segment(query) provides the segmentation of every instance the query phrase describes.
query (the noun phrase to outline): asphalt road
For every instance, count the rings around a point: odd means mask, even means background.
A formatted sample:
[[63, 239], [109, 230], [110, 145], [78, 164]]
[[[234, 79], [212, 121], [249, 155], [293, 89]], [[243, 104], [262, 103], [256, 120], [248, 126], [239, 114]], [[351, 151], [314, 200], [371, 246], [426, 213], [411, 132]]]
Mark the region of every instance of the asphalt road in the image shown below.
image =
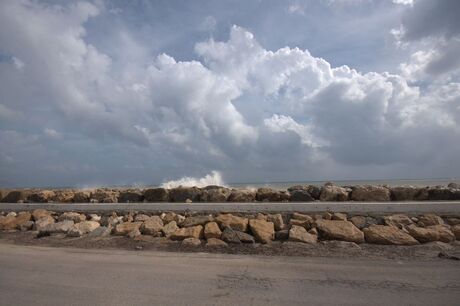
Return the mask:
[[240, 256], [232, 255], [193, 253], [193, 254], [111, 250], [91, 250], [22, 246], [0, 243], [0, 305], [7, 305], [457, 305], [460, 298], [460, 263], [448, 260], [439, 260], [426, 262], [414, 261], [410, 262], [320, 258]]
[[417, 202], [412, 202], [298, 202], [272, 203], [266, 202], [244, 203], [132, 203], [0, 203], [0, 210], [6, 211], [15, 210], [13, 211], [29, 210], [38, 208], [42, 208], [55, 211], [71, 211], [94, 212], [111, 211], [115, 210], [120, 211], [174, 211], [227, 212], [315, 212], [331, 211], [335, 212], [358, 213], [425, 213], [429, 212], [433, 213], [454, 214], [460, 213], [460, 201], [425, 201]]

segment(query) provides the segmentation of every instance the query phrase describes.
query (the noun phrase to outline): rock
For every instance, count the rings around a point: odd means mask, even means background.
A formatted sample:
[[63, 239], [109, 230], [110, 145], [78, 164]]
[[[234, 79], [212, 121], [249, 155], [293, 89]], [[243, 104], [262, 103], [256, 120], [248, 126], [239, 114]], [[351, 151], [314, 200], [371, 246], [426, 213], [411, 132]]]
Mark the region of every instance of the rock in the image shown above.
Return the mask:
[[46, 203], [52, 200], [52, 199], [55, 195], [56, 194], [52, 191], [48, 190], [44, 190], [36, 192], [35, 192], [31, 194], [27, 197], [28, 202], [42, 203]]
[[371, 224], [377, 224], [376, 220], [370, 217], [360, 216], [354, 216], [350, 218], [350, 220], [355, 226], [361, 230], [365, 227], [369, 226]]
[[208, 186], [204, 188], [203, 189], [199, 200], [202, 202], [215, 202], [217, 203], [222, 202], [226, 202], [231, 193], [231, 190], [227, 188], [218, 186]]
[[182, 240], [182, 245], [185, 246], [200, 246], [201, 244], [201, 240], [196, 238], [186, 238]]
[[100, 222], [101, 220], [101, 216], [100, 216], [96, 214], [91, 214], [89, 215], [90, 221]]
[[448, 184], [447, 187], [453, 189], [460, 189], [460, 183], [458, 183], [452, 182]]
[[284, 229], [285, 225], [281, 214], [271, 214], [267, 216], [267, 220], [265, 221], [273, 222], [275, 227], [275, 230], [279, 231], [280, 230]]
[[176, 221], [172, 221], [163, 226], [162, 230], [161, 230], [165, 236], [165, 237], [169, 238], [172, 234], [178, 230], [179, 228], [177, 225]]
[[293, 202], [308, 202], [315, 201], [315, 200], [310, 194], [307, 190], [294, 190], [290, 192], [290, 201]]
[[181, 225], [183, 227], [187, 227], [199, 225], [204, 225], [209, 222], [212, 222], [213, 220], [213, 219], [212, 215], [207, 215], [203, 216], [197, 216], [189, 217], [184, 220]]
[[253, 236], [249, 234], [239, 231], [235, 231], [235, 233], [239, 240], [243, 243], [255, 243], [255, 240]]
[[162, 230], [164, 226], [163, 222], [159, 216], [152, 216], [143, 223], [140, 228], [141, 233], [145, 235], [157, 235]]
[[123, 191], [119, 193], [118, 202], [123, 203], [130, 203], [143, 202], [144, 198], [144, 196], [140, 190], [132, 190], [128, 191]]
[[99, 203], [117, 203], [118, 201], [118, 192], [116, 191], [102, 189], [98, 189], [96, 190], [90, 194], [90, 201], [93, 200], [97, 201]]
[[310, 228], [312, 229], [308, 230], [308, 234], [309, 233], [313, 235], [318, 236], [318, 230], [315, 228]]
[[52, 224], [56, 223], [55, 222], [54, 218], [50, 215], [45, 215], [36, 220], [35, 218], [34, 230], [39, 231], [39, 232], [44, 230], [44, 229]]
[[199, 225], [195, 226], [183, 228], [180, 228], [173, 233], [170, 237], [173, 240], [182, 240], [186, 238], [195, 238], [200, 239], [203, 235], [203, 226]]
[[289, 236], [289, 230], [281, 230], [276, 232], [275, 233], [275, 239], [278, 240], [288, 240]]
[[390, 188], [391, 198], [393, 201], [411, 201], [415, 200], [416, 196], [419, 192], [420, 188], [409, 186], [399, 186], [397, 187], [392, 187]]
[[134, 216], [133, 212], [129, 212], [128, 214], [123, 216], [123, 222], [133, 222], [134, 220]]
[[21, 231], [27, 231], [32, 229], [34, 225], [34, 222], [32, 221], [26, 221], [26, 222], [19, 224], [18, 224], [17, 228]]
[[173, 212], [166, 212], [168, 213], [164, 213], [160, 216], [164, 223], [165, 224], [172, 222], [170, 221], [174, 221], [179, 225], [181, 225], [185, 219], [185, 217], [179, 214], [177, 214]]
[[222, 232], [216, 222], [207, 222], [204, 228], [204, 236], [206, 239], [213, 238], [221, 238]]
[[322, 220], [316, 220], [315, 223], [318, 231], [322, 237], [328, 240], [340, 240], [358, 243], [364, 243], [364, 235], [362, 231], [357, 228], [354, 224], [348, 221]]
[[55, 190], [54, 192], [54, 196], [53, 196], [50, 198], [48, 198], [48, 202], [63, 203], [69, 203], [73, 202], [74, 196], [74, 192], [70, 190]]
[[326, 212], [322, 214], [322, 218], [320, 219], [328, 220], [332, 220], [332, 214], [330, 212]]
[[335, 212], [337, 213], [333, 213], [331, 218], [332, 220], [347, 221], [347, 214], [343, 213], [341, 213]]
[[141, 236], [141, 233], [139, 229], [140, 228], [134, 228], [133, 230], [129, 232], [126, 236], [129, 238], [134, 239], [139, 238], [137, 237]]
[[422, 227], [418, 227], [415, 225], [411, 225], [407, 227], [407, 229], [410, 235], [418, 241], [422, 243], [437, 241], [439, 241], [447, 243], [451, 242], [455, 240], [455, 236], [449, 228], [448, 226], [444, 225], [437, 225], [429, 226], [424, 228]]
[[402, 229], [407, 226], [413, 224], [413, 221], [407, 215], [401, 214], [393, 214], [395, 215], [385, 216], [383, 218], [385, 226], [386, 225], [393, 226]]
[[246, 232], [247, 231], [248, 223], [248, 219], [230, 214], [219, 214], [215, 219], [215, 220], [222, 228], [229, 227], [235, 230]]
[[75, 212], [64, 212], [58, 217], [58, 221], [71, 220], [75, 223], [81, 222], [86, 220], [86, 216], [83, 214], [82, 214]]
[[456, 225], [460, 224], [460, 218], [447, 218], [447, 222], [448, 224], [454, 226], [452, 225]]
[[51, 216], [52, 214], [53, 213], [49, 211], [44, 209], [34, 209], [32, 213], [33, 220], [37, 221], [38, 220], [44, 217]]
[[429, 188], [427, 187], [425, 188], [419, 188], [419, 189], [414, 198], [414, 200], [419, 201], [421, 201], [428, 200], [429, 196]]
[[291, 219], [289, 221], [289, 225], [294, 226], [299, 226], [303, 227], [307, 229], [310, 229], [313, 223], [312, 222], [312, 221], [305, 220]]
[[79, 223], [75, 223], [69, 230], [67, 234], [67, 236], [72, 237], [79, 237], [92, 232], [100, 226], [101, 226], [98, 222], [94, 221], [84, 221]]
[[219, 239], [215, 238], [211, 238], [207, 239], [206, 247], [227, 247], [228, 245], [227, 243]]
[[100, 226], [93, 231], [89, 233], [88, 237], [106, 237], [110, 236], [112, 229], [112, 227]]
[[72, 201], [75, 203], [86, 203], [90, 201], [90, 199], [91, 193], [87, 191], [80, 191], [74, 193], [74, 196]]
[[414, 245], [418, 244], [418, 241], [408, 234], [402, 230], [398, 228], [393, 226], [377, 225], [372, 225], [367, 228], [362, 229], [364, 230], [365, 240], [369, 243], [388, 245]]
[[443, 219], [440, 217], [434, 214], [425, 214], [419, 217], [418, 225], [422, 227], [425, 227], [435, 225], [443, 225], [444, 223]]
[[432, 187], [428, 188], [428, 200], [436, 201], [441, 200], [455, 200], [455, 193], [453, 189], [440, 186], [438, 187]]
[[136, 229], [139, 230], [139, 229], [142, 224], [142, 222], [124, 222], [116, 225], [114, 229], [114, 233], [115, 235], [124, 236]]
[[5, 195], [1, 201], [3, 203], [17, 203], [26, 199], [26, 197], [27, 197], [25, 192], [18, 190], [16, 191], [10, 191], [6, 196]]
[[134, 219], [134, 221], [144, 222], [145, 221], [151, 218], [149, 217], [151, 216], [144, 214], [137, 214]]
[[321, 189], [321, 191], [319, 199], [322, 201], [347, 201], [348, 199], [348, 192], [345, 188], [333, 185], [324, 185]]
[[269, 222], [262, 220], [253, 219], [249, 220], [249, 226], [253, 234], [257, 241], [265, 244], [271, 242], [274, 238], [275, 231], [273, 222]]
[[451, 229], [455, 236], [457, 240], [460, 240], [460, 224], [456, 225], [455, 225], [451, 227]]
[[198, 201], [201, 194], [201, 190], [197, 187], [177, 187], [179, 188], [174, 188], [169, 190], [169, 192], [170, 198], [172, 202], [186, 202], [187, 199], [192, 201], [194, 202]]
[[11, 230], [20, 229], [22, 225], [23, 226], [29, 221], [31, 220], [32, 215], [28, 212], [21, 212], [15, 216], [11, 215], [3, 218], [0, 218], [0, 230]]
[[270, 188], [259, 188], [257, 191], [256, 196], [256, 200], [262, 202], [281, 202], [288, 201], [290, 196], [289, 195], [289, 194], [283, 191], [274, 190]]
[[144, 191], [144, 197], [147, 202], [168, 202], [169, 200], [169, 193], [167, 189], [163, 188], [152, 188]]
[[237, 234], [234, 230], [229, 227], [226, 227], [222, 233], [221, 238], [224, 241], [228, 243], [232, 243], [241, 244], [241, 242]]
[[232, 190], [227, 200], [229, 202], [254, 202], [256, 198], [256, 192], [255, 192], [251, 190]]
[[305, 221], [313, 222], [313, 218], [311, 216], [294, 212], [292, 216], [293, 219]]
[[307, 230], [303, 227], [293, 225], [289, 231], [289, 241], [299, 242], [308, 243], [312, 244], [317, 242], [317, 236], [311, 234], [307, 232]]
[[313, 199], [314, 200], [318, 200], [320, 196], [321, 190], [321, 188], [317, 186], [313, 185], [297, 185], [295, 186], [290, 187], [286, 190], [291, 193], [291, 201], [293, 201], [292, 196], [294, 191], [305, 191], [308, 193], [309, 197]]
[[65, 234], [73, 227], [74, 223], [72, 220], [65, 220], [55, 223], [49, 224], [43, 228], [39, 230], [39, 236], [41, 236], [46, 233], [47, 234], [63, 233]]
[[5, 216], [10, 217], [16, 217], [17, 215], [17, 213], [13, 211], [11, 212], [10, 212]]
[[386, 187], [380, 186], [364, 185], [362, 186], [354, 186], [350, 195], [350, 199], [354, 201], [391, 201], [391, 195], [390, 190]]

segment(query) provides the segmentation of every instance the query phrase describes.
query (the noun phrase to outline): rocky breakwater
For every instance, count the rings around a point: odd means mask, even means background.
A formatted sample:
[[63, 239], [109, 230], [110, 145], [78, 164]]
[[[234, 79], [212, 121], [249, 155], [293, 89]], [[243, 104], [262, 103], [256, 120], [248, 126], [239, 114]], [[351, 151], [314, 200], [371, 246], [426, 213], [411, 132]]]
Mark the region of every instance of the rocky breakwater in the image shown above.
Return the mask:
[[181, 202], [185, 203], [198, 202], [295, 202], [330, 201], [334, 202], [353, 201], [385, 202], [392, 201], [439, 201], [460, 200], [460, 185], [453, 183], [446, 186], [430, 186], [426, 187], [400, 186], [394, 187], [370, 185], [338, 186], [331, 183], [327, 183], [322, 186], [308, 185], [298, 185], [290, 187], [286, 190], [277, 190], [269, 188], [249, 189], [235, 189], [219, 186], [208, 186], [203, 188], [193, 187], [181, 187], [169, 189], [159, 188], [146, 188], [142, 189], [134, 188], [101, 188], [88, 190], [70, 189], [42, 190], [35, 189], [5, 190], [0, 191], [0, 201], [6, 203], [86, 203], [114, 203], [119, 202], [123, 203], [146, 202]]
[[414, 245], [437, 241], [449, 243], [460, 239], [460, 216], [442, 216], [431, 214], [412, 216], [400, 214], [376, 216], [362, 215], [349, 216], [344, 213], [297, 214], [270, 214], [266, 213], [250, 214], [181, 214], [170, 212], [151, 214], [139, 212], [132, 212], [120, 215], [116, 212], [107, 215], [87, 214], [76, 212], [57, 213], [41, 209], [31, 211], [0, 213], [0, 232], [24, 231], [33, 232], [38, 238], [53, 235], [63, 237], [97, 237], [122, 236], [132, 239], [145, 241], [148, 237], [156, 237], [192, 247], [228, 247], [245, 244], [269, 244], [273, 241], [314, 245], [319, 242], [332, 240], [350, 243], [355, 246], [361, 243], [391, 245]]

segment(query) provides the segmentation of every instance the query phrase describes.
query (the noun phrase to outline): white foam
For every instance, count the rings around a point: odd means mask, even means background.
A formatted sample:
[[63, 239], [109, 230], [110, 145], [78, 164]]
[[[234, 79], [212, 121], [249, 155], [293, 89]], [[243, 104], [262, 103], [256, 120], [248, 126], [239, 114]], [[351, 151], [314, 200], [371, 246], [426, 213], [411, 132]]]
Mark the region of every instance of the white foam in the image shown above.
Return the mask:
[[209, 174], [208, 174], [201, 178], [195, 178], [186, 176], [181, 178], [177, 180], [172, 180], [161, 184], [161, 188], [173, 188], [181, 186], [184, 187], [192, 187], [194, 186], [199, 187], [203, 187], [211, 185], [226, 186], [219, 171], [213, 171]]

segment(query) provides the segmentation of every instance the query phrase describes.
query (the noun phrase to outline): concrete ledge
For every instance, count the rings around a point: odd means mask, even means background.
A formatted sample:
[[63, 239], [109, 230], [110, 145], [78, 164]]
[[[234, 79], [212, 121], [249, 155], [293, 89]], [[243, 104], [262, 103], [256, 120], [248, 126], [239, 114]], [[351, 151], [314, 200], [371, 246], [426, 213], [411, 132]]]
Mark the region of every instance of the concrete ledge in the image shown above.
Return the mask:
[[421, 202], [304, 202], [287, 202], [281, 203], [271, 202], [239, 203], [0, 203], [0, 210], [7, 211], [13, 211], [30, 210], [41, 208], [58, 212], [65, 211], [98, 212], [119, 211], [144, 211], [148, 212], [163, 211], [184, 211], [217, 212], [322, 212], [326, 211], [352, 213], [429, 213], [456, 214], [460, 213], [460, 201], [425, 201]]

